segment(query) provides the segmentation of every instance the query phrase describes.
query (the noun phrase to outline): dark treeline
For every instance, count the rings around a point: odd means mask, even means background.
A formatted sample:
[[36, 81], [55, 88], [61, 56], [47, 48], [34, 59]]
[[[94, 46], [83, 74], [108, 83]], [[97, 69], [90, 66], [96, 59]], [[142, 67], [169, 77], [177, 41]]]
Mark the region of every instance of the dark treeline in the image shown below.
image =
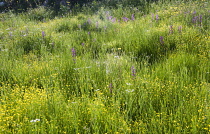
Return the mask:
[[92, 2], [99, 3], [105, 6], [110, 6], [115, 7], [119, 4], [123, 5], [121, 6], [126, 6], [130, 5], [137, 6], [142, 5], [146, 3], [157, 1], [159, 0], [2, 0], [2, 1], [0, 0], [0, 12], [12, 10], [18, 12], [28, 11], [26, 10], [28, 9], [35, 8], [39, 6], [43, 6], [48, 7], [56, 11], [58, 11], [62, 8], [60, 7], [63, 6], [71, 8], [77, 7], [81, 7], [85, 5], [91, 5]]

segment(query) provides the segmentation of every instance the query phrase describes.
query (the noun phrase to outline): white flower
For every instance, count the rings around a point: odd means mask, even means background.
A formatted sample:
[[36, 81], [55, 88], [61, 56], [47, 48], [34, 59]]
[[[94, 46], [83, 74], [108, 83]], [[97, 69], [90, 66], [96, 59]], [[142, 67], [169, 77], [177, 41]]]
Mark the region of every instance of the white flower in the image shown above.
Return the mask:
[[126, 83], [126, 85], [133, 85], [130, 83]]
[[97, 89], [94, 91], [99, 91], [101, 89]]
[[41, 120], [39, 119], [34, 119], [36, 120], [32, 120], [29, 122], [39, 122]]
[[124, 91], [128, 92], [134, 92], [136, 90], [132, 89], [128, 89]]

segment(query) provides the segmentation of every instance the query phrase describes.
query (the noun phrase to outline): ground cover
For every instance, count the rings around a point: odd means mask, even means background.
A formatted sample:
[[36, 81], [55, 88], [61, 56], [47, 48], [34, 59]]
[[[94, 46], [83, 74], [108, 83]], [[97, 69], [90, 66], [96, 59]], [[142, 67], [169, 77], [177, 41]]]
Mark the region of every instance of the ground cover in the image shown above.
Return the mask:
[[172, 133], [209, 133], [210, 129], [210, 72], [210, 27], [210, 6], [208, 1], [190, 1], [164, 2], [150, 3], [145, 12], [138, 7], [116, 8], [100, 7], [97, 12], [92, 13], [89, 8], [84, 8], [82, 12], [76, 14], [70, 13], [52, 18], [51, 11], [44, 8], [33, 9], [25, 13], [15, 14], [11, 12], [0, 14], [0, 133], [92, 133]]

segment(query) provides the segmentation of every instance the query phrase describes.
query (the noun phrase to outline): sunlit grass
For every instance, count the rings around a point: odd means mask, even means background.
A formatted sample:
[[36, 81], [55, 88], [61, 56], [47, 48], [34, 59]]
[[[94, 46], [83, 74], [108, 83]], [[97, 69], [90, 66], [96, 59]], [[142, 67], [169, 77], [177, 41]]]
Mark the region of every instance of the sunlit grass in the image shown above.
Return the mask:
[[102, 8], [94, 14], [82, 13], [76, 15], [68, 14], [63, 17], [53, 17], [52, 12], [42, 8], [16, 15], [11, 12], [0, 14], [0, 33], [0, 133], [99, 133], [191, 133], [209, 133], [210, 129], [209, 93], [210, 89], [210, 39], [209, 32], [210, 10], [208, 1], [180, 2], [155, 3], [148, 7], [148, 15], [136, 8], [122, 10], [120, 6], [116, 9]]

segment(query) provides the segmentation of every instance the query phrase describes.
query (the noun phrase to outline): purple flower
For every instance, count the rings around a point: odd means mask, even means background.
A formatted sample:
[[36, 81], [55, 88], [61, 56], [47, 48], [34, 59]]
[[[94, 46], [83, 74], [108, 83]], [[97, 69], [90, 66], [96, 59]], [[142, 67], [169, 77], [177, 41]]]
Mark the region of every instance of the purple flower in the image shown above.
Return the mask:
[[196, 16], [192, 18], [192, 23], [196, 23], [198, 19], [198, 16]]
[[72, 52], [72, 57], [76, 57], [76, 51], [73, 47], [71, 50]]
[[178, 29], [179, 33], [183, 32], [182, 31], [182, 26], [179, 26]]
[[116, 23], [116, 18], [113, 18], [111, 21], [114, 23], [115, 21]]
[[131, 68], [131, 74], [134, 78], [136, 75], [136, 70], [133, 65]]
[[134, 14], [133, 13], [131, 16], [131, 20], [133, 20], [134, 22], [135, 18]]
[[156, 21], [160, 20], [159, 19], [159, 16], [157, 14], [156, 16]]
[[126, 17], [122, 17], [122, 19], [126, 22], [130, 19]]
[[110, 82], [109, 87], [110, 93], [114, 92], [113, 91], [113, 84], [111, 83]]
[[164, 44], [163, 37], [164, 36], [160, 36], [160, 43], [163, 44]]
[[112, 16], [108, 16], [107, 19], [108, 20], [112, 20]]
[[83, 46], [86, 44], [84, 43], [80, 44]]
[[173, 25], [170, 25], [169, 32], [169, 34], [173, 34]]
[[202, 22], [202, 15], [199, 16], [199, 21]]
[[88, 35], [90, 35], [90, 32], [88, 32]]
[[42, 37], [44, 38], [46, 35], [44, 31], [42, 31]]

